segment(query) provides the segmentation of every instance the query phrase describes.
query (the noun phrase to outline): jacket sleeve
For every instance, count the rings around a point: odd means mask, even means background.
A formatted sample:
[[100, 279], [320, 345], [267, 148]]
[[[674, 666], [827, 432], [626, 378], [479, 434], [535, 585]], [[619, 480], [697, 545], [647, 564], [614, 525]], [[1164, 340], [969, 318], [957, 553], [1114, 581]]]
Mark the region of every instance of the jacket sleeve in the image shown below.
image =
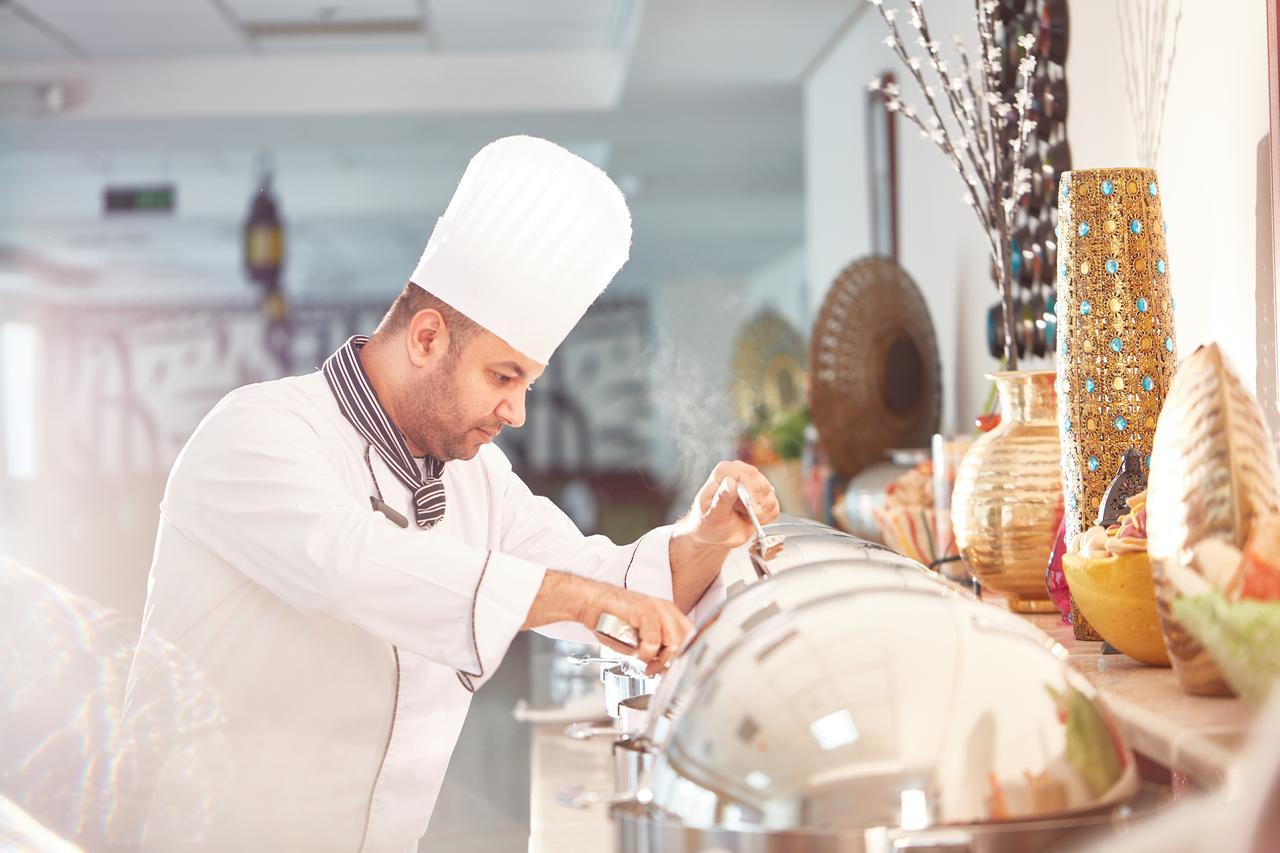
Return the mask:
[[525, 619], [546, 571], [540, 564], [506, 554], [474, 548], [444, 533], [399, 527], [373, 510], [364, 495], [353, 495], [335, 471], [322, 438], [302, 414], [271, 402], [231, 397], [207, 417], [177, 461], [161, 509], [171, 524], [280, 598], [302, 610], [341, 619], [410, 652], [455, 669], [464, 686], [472, 690], [494, 670]]
[[[503, 551], [550, 568], [609, 583], [666, 600], [672, 600], [672, 580], [669, 549], [673, 528], [669, 525], [655, 528], [631, 544], [619, 546], [603, 535], [584, 536], [567, 516], [547, 498], [533, 495], [528, 487], [510, 468], [504, 457], [507, 468], [503, 493], [503, 530], [501, 547]], [[557, 623], [537, 629], [539, 633], [559, 639], [591, 644], [599, 642], [584, 626], [568, 623]], [[695, 618], [724, 596], [718, 579], [690, 614]]]

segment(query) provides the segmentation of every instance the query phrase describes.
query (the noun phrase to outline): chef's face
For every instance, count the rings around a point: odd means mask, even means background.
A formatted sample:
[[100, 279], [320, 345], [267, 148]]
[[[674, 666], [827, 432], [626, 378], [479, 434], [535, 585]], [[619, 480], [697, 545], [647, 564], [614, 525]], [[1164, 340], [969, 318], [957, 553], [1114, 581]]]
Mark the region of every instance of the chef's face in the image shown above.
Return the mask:
[[420, 378], [408, 392], [401, 410], [402, 428], [412, 445], [443, 461], [473, 458], [483, 444], [491, 442], [504, 427], [518, 428], [525, 422], [525, 394], [546, 367], [521, 354], [492, 333], [480, 328], [459, 345], [455, 339], [419, 372]]

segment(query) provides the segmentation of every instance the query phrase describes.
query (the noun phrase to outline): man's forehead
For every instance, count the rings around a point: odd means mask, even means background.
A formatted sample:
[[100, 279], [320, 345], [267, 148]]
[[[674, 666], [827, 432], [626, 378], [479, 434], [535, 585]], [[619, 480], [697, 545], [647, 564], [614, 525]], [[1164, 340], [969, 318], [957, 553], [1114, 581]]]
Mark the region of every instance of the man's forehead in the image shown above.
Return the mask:
[[545, 366], [523, 355], [496, 335], [484, 330], [476, 342], [476, 348], [486, 364], [491, 367], [501, 367], [521, 377], [536, 379], [545, 370]]

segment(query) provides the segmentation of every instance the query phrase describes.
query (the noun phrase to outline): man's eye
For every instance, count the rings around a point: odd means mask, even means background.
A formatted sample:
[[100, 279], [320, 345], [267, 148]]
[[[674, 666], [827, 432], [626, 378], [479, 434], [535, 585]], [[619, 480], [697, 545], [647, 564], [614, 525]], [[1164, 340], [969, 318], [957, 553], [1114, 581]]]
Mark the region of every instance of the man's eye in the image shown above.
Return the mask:
[[495, 372], [494, 375], [500, 384], [506, 384], [511, 381], [512, 377]]

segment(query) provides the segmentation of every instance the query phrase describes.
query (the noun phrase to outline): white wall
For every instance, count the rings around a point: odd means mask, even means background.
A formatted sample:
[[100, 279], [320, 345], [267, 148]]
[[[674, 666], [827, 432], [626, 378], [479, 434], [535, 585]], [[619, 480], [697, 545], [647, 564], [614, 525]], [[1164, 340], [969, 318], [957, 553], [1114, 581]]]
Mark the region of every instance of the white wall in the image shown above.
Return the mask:
[[[1258, 178], [1258, 147], [1268, 127], [1265, 4], [1251, 0], [1186, 1], [1169, 94], [1163, 146], [1157, 163], [1169, 232], [1172, 286], [1178, 302], [1177, 330], [1182, 355], [1208, 340], [1221, 341], [1245, 382], [1255, 385], [1259, 351], [1275, 353], [1271, 284], [1259, 288], [1256, 264], [1261, 240], [1255, 211], [1268, 205], [1267, 180]], [[925, 294], [937, 331], [944, 372], [944, 428], [967, 429], [987, 390], [981, 374], [994, 366], [985, 346], [985, 312], [994, 299], [982, 234], [971, 211], [960, 201], [961, 185], [938, 150], [900, 120], [898, 153], [900, 261]], [[834, 275], [849, 261], [870, 252], [864, 116], [867, 81], [884, 70], [907, 77], [885, 45], [883, 21], [867, 7], [809, 76], [805, 84], [806, 231], [811, 310], [815, 312]], [[1068, 129], [1075, 167], [1136, 165], [1136, 145], [1124, 85], [1114, 3], [1101, 0], [1071, 3], [1071, 43], [1067, 68], [1070, 99]], [[971, 33], [971, 3], [928, 3], [927, 7], [935, 34]]]
[[807, 277], [807, 259], [803, 245], [797, 245], [780, 254], [748, 275], [745, 282], [745, 296], [750, 315], [766, 306], [774, 309], [808, 339], [811, 306], [808, 294]]

